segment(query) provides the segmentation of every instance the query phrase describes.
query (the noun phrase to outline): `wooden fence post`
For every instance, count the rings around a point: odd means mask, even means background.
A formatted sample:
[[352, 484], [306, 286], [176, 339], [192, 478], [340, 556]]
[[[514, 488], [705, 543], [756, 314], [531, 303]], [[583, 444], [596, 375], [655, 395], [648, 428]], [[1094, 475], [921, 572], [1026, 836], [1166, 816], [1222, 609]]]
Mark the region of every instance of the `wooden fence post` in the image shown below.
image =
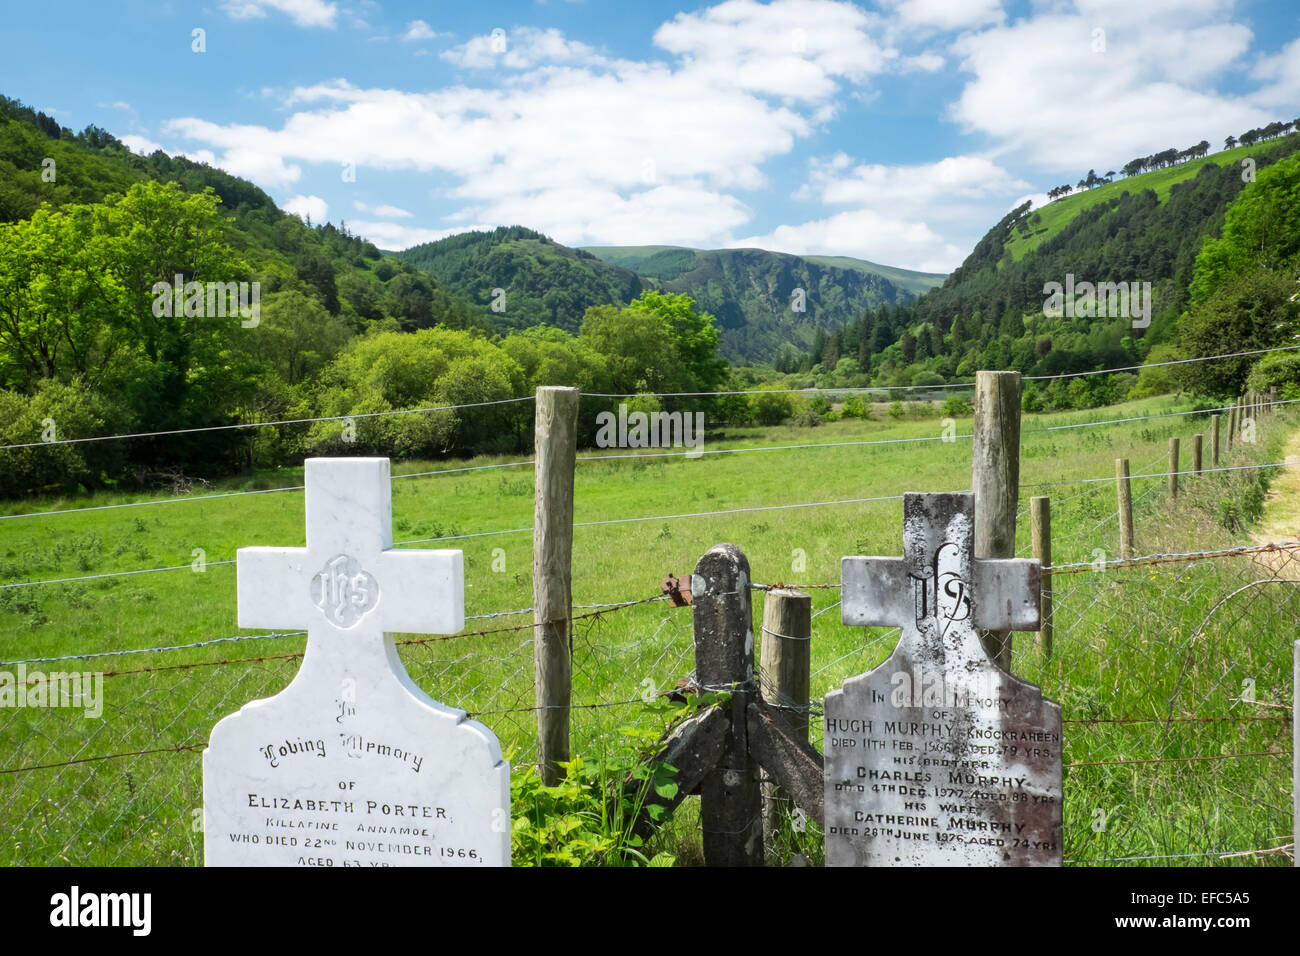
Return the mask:
[[[759, 686], [762, 699], [778, 711], [775, 721], [781, 729], [801, 742], [809, 741], [809, 727], [811, 636], [811, 595], [793, 589], [772, 589], [765, 594], [759, 672]], [[786, 797], [774, 783], [763, 784], [764, 812], [764, 832], [769, 838], [779, 827], [781, 806]]]
[[[976, 376], [972, 462], [972, 486], [975, 508], [974, 557], [979, 558], [1013, 558], [1015, 554], [1015, 529], [1018, 499], [1021, 381], [1020, 373], [1009, 371], [977, 371]], [[988, 656], [1005, 669], [1010, 671], [1012, 654], [1012, 632], [982, 631], [980, 637]]]
[[701, 783], [701, 820], [705, 861], [710, 866], [762, 865], [764, 854], [761, 799], [756, 763], [751, 759], [747, 735], [747, 707], [753, 698], [754, 652], [749, 564], [743, 553], [732, 544], [720, 544], [711, 549], [698, 561], [692, 580], [694, 637], [697, 681], [702, 692], [729, 690], [732, 695], [729, 710], [731, 724], [719, 764]]
[[1033, 496], [1031, 500], [1032, 536], [1033, 557], [1039, 561], [1044, 571], [1041, 581], [1040, 594], [1040, 604], [1041, 622], [1037, 637], [1039, 647], [1045, 659], [1051, 659], [1053, 634], [1051, 617], [1052, 613], [1052, 596], [1051, 577], [1044, 572], [1052, 562], [1051, 546], [1050, 498], [1045, 496]]
[[1199, 433], [1193, 436], [1193, 459], [1192, 470], [1195, 476], [1200, 477], [1203, 471], [1203, 435]]
[[1231, 451], [1234, 441], [1234, 435], [1236, 428], [1236, 406], [1234, 404], [1229, 407], [1229, 413], [1226, 440], [1226, 447], [1228, 451]]
[[1180, 440], [1176, 437], [1171, 437], [1169, 441], [1169, 465], [1168, 488], [1171, 498], [1176, 499], [1178, 494], [1179, 448]]
[[579, 389], [563, 387], [538, 387], [535, 402], [535, 510], [533, 544], [534, 645], [538, 741], [538, 768], [543, 783], [553, 787], [564, 776], [558, 762], [570, 760], [569, 728], [571, 680], [571, 568], [576, 431], [579, 400]]
[[1121, 559], [1132, 557], [1134, 553], [1132, 501], [1129, 462], [1126, 458], [1116, 459], [1117, 494], [1120, 537], [1120, 555]]
[[1218, 412], [1211, 416], [1211, 426], [1212, 430], [1211, 437], [1212, 461], [1212, 467], [1218, 468], [1220, 461], [1220, 432], [1221, 416]]

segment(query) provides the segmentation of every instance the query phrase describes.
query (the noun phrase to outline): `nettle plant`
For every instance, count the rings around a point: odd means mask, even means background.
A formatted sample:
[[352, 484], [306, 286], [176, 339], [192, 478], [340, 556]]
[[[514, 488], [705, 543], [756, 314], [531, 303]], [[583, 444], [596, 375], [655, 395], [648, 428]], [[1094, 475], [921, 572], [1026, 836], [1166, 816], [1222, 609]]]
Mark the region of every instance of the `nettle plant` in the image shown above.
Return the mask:
[[[594, 759], [575, 758], [559, 764], [566, 775], [556, 786], [545, 786], [533, 765], [511, 776], [512, 860], [515, 866], [673, 866], [677, 859], [669, 852], [649, 852], [644, 821], [655, 827], [668, 823], [672, 816], [670, 809], [648, 800], [652, 793], [668, 801], [679, 795], [675, 766], [649, 759], [661, 748], [667, 731], [622, 726], [614, 737], [612, 748]], [[727, 697], [710, 693], [692, 697], [684, 709], [665, 700], [649, 705], [674, 711], [670, 726]]]
[[[645, 838], [636, 832], [636, 823], [643, 814], [655, 823], [665, 822], [672, 815], [664, 806], [644, 804], [651, 789], [666, 799], [676, 795], [675, 768], [665, 763], [644, 763], [635, 741], [658, 740], [656, 732], [623, 728], [624, 747], [589, 762], [578, 756], [559, 764], [566, 776], [555, 786], [545, 787], [534, 765], [511, 777], [512, 859], [516, 866], [672, 866], [676, 858], [664, 851], [651, 857], [644, 852]], [[629, 779], [649, 786], [624, 787]]]

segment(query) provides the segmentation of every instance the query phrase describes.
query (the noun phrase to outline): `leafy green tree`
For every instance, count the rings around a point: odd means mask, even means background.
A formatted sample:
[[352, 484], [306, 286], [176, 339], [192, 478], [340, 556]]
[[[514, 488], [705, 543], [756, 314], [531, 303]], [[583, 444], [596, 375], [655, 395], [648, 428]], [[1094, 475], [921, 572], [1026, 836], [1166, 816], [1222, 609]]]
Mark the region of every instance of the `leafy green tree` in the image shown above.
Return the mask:
[[34, 213], [30, 220], [0, 225], [0, 370], [0, 383], [30, 390], [41, 379], [69, 380], [73, 375], [97, 382], [131, 335], [124, 314], [124, 290], [119, 279], [111, 270], [111, 252], [101, 237], [95, 236], [88, 207], [69, 207], [67, 211], [55, 211], [46, 206]]
[[613, 389], [618, 392], [657, 392], [687, 390], [681, 387], [688, 384], [676, 345], [675, 334], [666, 317], [658, 311], [650, 309], [622, 309], [612, 306], [593, 306], [586, 311], [579, 336], [579, 342], [605, 357]]
[[500, 347], [463, 331], [436, 328], [409, 333], [390, 331], [376, 332], [351, 341], [322, 373], [316, 413], [323, 416], [360, 416], [375, 412], [414, 409], [436, 409], [407, 415], [355, 419], [355, 442], [345, 439], [340, 421], [322, 422], [313, 427], [307, 444], [317, 452], [375, 453], [396, 456], [438, 456], [456, 452], [498, 451], [519, 442], [525, 405], [503, 405], [472, 409], [447, 409], [440, 406], [487, 402], [516, 397], [524, 392], [524, 371]]
[[727, 363], [718, 353], [720, 335], [714, 323], [714, 317], [706, 312], [697, 312], [693, 300], [685, 294], [660, 293], [653, 290], [647, 290], [629, 304], [626, 311], [630, 314], [649, 313], [660, 316], [665, 320], [672, 333], [681, 366], [692, 390], [709, 391], [716, 390], [727, 377]]
[[[28, 395], [0, 389], [0, 445], [39, 443], [47, 433], [55, 439], [97, 436], [120, 426], [123, 420], [123, 411], [78, 378], [66, 383], [43, 378]], [[0, 451], [0, 496], [10, 497], [58, 491], [74, 492], [98, 481], [105, 473], [114, 474], [123, 467], [125, 450], [120, 442], [68, 443]]]
[[[1182, 357], [1192, 358], [1266, 348], [1289, 343], [1300, 325], [1300, 302], [1290, 301], [1295, 293], [1295, 283], [1289, 274], [1255, 270], [1218, 284], [1210, 296], [1182, 317], [1180, 325]], [[1181, 387], [1200, 394], [1226, 399], [1240, 395], [1254, 359], [1248, 355], [1233, 359], [1190, 363], [1171, 367], [1172, 378]]]
[[841, 411], [841, 415], [845, 418], [853, 418], [864, 419], [868, 417], [868, 410], [866, 404], [861, 396], [856, 394], [848, 397], [844, 402]]
[[332, 359], [352, 335], [352, 330], [340, 318], [330, 315], [319, 302], [297, 291], [288, 290], [264, 296], [260, 306], [260, 321], [256, 327], [240, 331], [241, 343], [251, 355], [268, 363], [280, 378], [288, 384], [296, 384], [315, 375], [326, 363]]
[[1247, 384], [1250, 390], [1263, 393], [1274, 387], [1286, 397], [1299, 397], [1292, 394], [1300, 390], [1300, 353], [1294, 352], [1266, 354], [1256, 364], [1249, 373]]
[[1190, 290], [1193, 303], [1205, 302], [1221, 286], [1243, 274], [1257, 269], [1291, 271], [1300, 266], [1300, 152], [1260, 170], [1256, 181], [1248, 185], [1226, 211], [1221, 239], [1207, 239], [1197, 259]]
[[501, 349], [518, 364], [524, 373], [527, 392], [533, 392], [538, 386], [557, 385], [576, 387], [584, 391], [609, 392], [611, 388], [605, 358], [562, 329], [543, 325], [509, 335], [501, 343]]

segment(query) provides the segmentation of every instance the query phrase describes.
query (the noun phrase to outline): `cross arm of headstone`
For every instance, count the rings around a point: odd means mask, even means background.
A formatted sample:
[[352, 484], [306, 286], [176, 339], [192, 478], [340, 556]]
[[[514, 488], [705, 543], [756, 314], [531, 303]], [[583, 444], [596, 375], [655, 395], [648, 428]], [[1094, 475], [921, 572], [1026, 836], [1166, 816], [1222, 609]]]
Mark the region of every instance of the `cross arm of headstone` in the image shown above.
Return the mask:
[[363, 620], [388, 633], [456, 634], [464, 627], [463, 556], [459, 550], [401, 549], [392, 548], [389, 460], [374, 458], [309, 459], [305, 465], [307, 547], [246, 547], [237, 551], [238, 625], [244, 627], [303, 629], [313, 622], [326, 621], [348, 630]]
[[[384, 632], [454, 634], [464, 627], [463, 599], [456, 600], [463, 575], [462, 552], [451, 550], [408, 550], [394, 549], [370, 556], [359, 571], [382, 583], [382, 608], [379, 618]], [[312, 556], [306, 548], [246, 547], [237, 551], [238, 627], [302, 629], [321, 614], [316, 597], [321, 588], [312, 584], [328, 572], [328, 564], [336, 556], [322, 552]], [[442, 600], [430, 601], [430, 595], [438, 595]]]
[[[914, 581], [911, 562], [905, 558], [851, 556], [842, 558], [842, 622], [851, 626], [900, 626], [915, 618]], [[1030, 559], [977, 559], [973, 559], [973, 627], [990, 630], [1037, 630], [1040, 626], [1041, 567], [1038, 561]]]

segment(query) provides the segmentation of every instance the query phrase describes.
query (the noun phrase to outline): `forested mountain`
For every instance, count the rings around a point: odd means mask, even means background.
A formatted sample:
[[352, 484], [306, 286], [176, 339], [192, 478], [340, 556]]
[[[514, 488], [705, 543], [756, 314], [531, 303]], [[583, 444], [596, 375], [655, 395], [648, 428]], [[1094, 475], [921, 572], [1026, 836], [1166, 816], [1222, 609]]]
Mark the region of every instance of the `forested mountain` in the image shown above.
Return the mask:
[[531, 229], [513, 225], [486, 232], [468, 232], [412, 247], [394, 254], [396, 258], [432, 275], [455, 296], [475, 305], [501, 329], [522, 329], [544, 324], [576, 333], [587, 308], [603, 305], [626, 305], [647, 287], [634, 272], [604, 262], [582, 250], [566, 247]]
[[756, 249], [697, 250], [678, 247], [652, 246], [648, 247], [587, 247], [591, 254], [634, 271], [666, 291], [688, 294], [701, 309], [714, 315], [721, 329], [723, 354], [734, 361], [772, 362], [777, 356], [812, 344], [818, 329], [833, 330], [865, 309], [914, 300], [917, 293], [938, 285], [944, 276], [883, 267], [848, 257], [799, 256]]
[[577, 332], [586, 309], [598, 305], [625, 305], [647, 288], [687, 295], [718, 321], [723, 355], [734, 362], [771, 362], [778, 353], [807, 348], [817, 331], [837, 328], [868, 307], [911, 301], [917, 293], [938, 285], [943, 276], [882, 267], [850, 258], [804, 257], [753, 249], [699, 250], [669, 246], [568, 248], [522, 225], [457, 235], [395, 253], [396, 258], [429, 272], [455, 296], [472, 303], [502, 329], [522, 329], [544, 324]]
[[187, 195], [211, 188], [220, 201], [219, 210], [230, 226], [229, 242], [262, 277], [262, 293], [295, 290], [316, 298], [327, 311], [359, 327], [363, 322], [391, 318], [403, 328], [489, 326], [471, 309], [451, 297], [424, 273], [397, 262], [385, 261], [376, 246], [328, 223], [317, 228], [279, 210], [267, 194], [252, 183], [208, 165], [158, 151], [145, 158], [134, 153], [107, 131], [92, 126], [78, 134], [60, 126], [51, 118], [0, 95], [0, 223], [29, 219], [43, 201], [59, 209], [70, 204], [100, 204], [111, 194], [124, 194], [133, 184], [176, 182]]
[[[668, 280], [676, 279], [698, 267], [702, 259], [713, 256], [725, 257], [729, 252], [742, 251], [751, 253], [761, 251], [756, 249], [701, 250], [688, 247], [653, 245], [649, 246], [588, 246], [579, 248], [602, 259], [633, 271], [644, 277]], [[926, 273], [888, 266], [849, 256], [804, 255], [795, 257], [826, 267], [831, 267], [873, 275], [887, 280], [904, 292], [919, 295], [941, 284], [947, 276], [941, 273]], [[781, 253], [768, 253], [774, 256], [785, 255]]]

